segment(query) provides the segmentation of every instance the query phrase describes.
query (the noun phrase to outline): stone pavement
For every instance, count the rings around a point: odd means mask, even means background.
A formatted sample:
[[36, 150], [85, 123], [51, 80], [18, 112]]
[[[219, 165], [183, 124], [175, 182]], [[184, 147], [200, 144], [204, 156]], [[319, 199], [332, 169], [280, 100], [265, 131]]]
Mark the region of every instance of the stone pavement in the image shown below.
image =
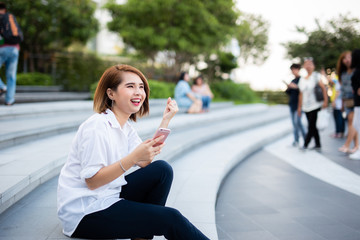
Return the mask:
[[360, 161], [350, 160], [346, 154], [336, 151], [344, 143], [345, 139], [334, 139], [329, 137], [334, 130], [333, 123], [327, 128], [321, 132], [322, 152], [310, 151], [303, 152], [291, 146], [292, 135], [287, 136], [272, 144], [268, 145], [239, 164], [226, 178], [220, 190], [216, 210], [216, 220], [219, 239], [224, 240], [246, 239], [253, 240], [267, 239], [265, 240], [298, 239], [321, 240], [330, 239], [353, 240], [360, 238]]

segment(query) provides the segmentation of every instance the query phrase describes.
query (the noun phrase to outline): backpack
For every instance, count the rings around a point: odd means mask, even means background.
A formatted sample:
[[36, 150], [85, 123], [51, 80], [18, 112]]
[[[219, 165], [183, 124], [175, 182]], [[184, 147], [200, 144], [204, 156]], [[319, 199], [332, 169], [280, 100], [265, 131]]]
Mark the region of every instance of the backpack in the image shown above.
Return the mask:
[[16, 20], [15, 16], [11, 14], [6, 13], [0, 15], [0, 34], [3, 38], [5, 44], [18, 44], [23, 41], [23, 34], [19, 25]]

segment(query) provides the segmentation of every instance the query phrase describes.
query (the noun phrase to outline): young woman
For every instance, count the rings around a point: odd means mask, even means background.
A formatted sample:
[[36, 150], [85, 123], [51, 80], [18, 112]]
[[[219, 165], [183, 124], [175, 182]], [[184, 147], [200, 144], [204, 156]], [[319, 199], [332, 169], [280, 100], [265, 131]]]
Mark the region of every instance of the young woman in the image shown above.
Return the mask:
[[[143, 143], [129, 122], [149, 113], [149, 88], [147, 80], [143, 74], [135, 68], [127, 65], [117, 65], [106, 70], [100, 80], [94, 96], [94, 109], [96, 113], [83, 123], [79, 128], [74, 140], [67, 160], [59, 176], [58, 191], [58, 215], [63, 225], [64, 234], [71, 237], [92, 239], [105, 238], [114, 238], [151, 239], [155, 235], [163, 235], [168, 239], [208, 239], [182, 215], [177, 210], [164, 206], [171, 186], [173, 175], [171, 166], [164, 161], [153, 161], [154, 157], [160, 153], [164, 145], [154, 146], [163, 138], [149, 139]], [[169, 98], [165, 109], [160, 127], [166, 128], [178, 109], [176, 102]], [[139, 169], [127, 175], [125, 173], [136, 164]]]
[[[353, 89], [351, 85], [351, 78], [353, 74], [353, 69], [351, 68], [352, 60], [351, 55], [351, 51], [344, 51], [339, 57], [337, 64], [336, 71], [338, 75], [341, 86], [341, 94], [348, 124], [348, 134], [345, 142], [343, 146], [339, 148], [339, 151], [346, 153], [353, 153], [357, 151], [359, 147], [358, 134], [353, 126], [354, 108], [354, 96]], [[353, 148], [349, 148], [353, 141]]]
[[[320, 150], [321, 148], [320, 138], [317, 127], [316, 128], [317, 115], [321, 108], [321, 107], [325, 108], [327, 107], [328, 99], [325, 87], [321, 80], [321, 76], [320, 73], [314, 72], [315, 66], [312, 58], [305, 58], [303, 66], [307, 73], [307, 77], [301, 77], [299, 82], [299, 86], [300, 94], [299, 92], [298, 110], [298, 116], [301, 116], [301, 111], [305, 112], [308, 122], [308, 131], [305, 140], [304, 145], [301, 149], [307, 149], [310, 142], [314, 136], [315, 142], [315, 150]], [[324, 101], [320, 102], [316, 100], [314, 89], [317, 83], [319, 84], [322, 90]]]
[[209, 111], [209, 106], [211, 101], [213, 97], [213, 94], [208, 84], [206, 83], [204, 83], [202, 76], [197, 76], [194, 81], [194, 85], [192, 87], [192, 91], [196, 94], [200, 95], [201, 96], [202, 104], [202, 110], [206, 112]]
[[179, 78], [179, 80], [175, 88], [175, 100], [176, 100], [178, 104], [180, 109], [188, 113], [200, 113], [202, 110], [202, 101], [196, 97], [196, 96], [191, 90], [191, 88], [189, 84], [190, 78], [187, 72], [182, 72]]
[[[351, 78], [351, 84], [353, 89], [354, 95], [354, 112], [353, 125], [357, 132], [359, 132], [360, 130], [360, 49], [354, 49], [352, 53], [352, 63], [351, 67], [355, 70], [352, 77]], [[356, 160], [360, 160], [360, 151], [358, 148], [354, 153], [349, 156], [350, 159]]]

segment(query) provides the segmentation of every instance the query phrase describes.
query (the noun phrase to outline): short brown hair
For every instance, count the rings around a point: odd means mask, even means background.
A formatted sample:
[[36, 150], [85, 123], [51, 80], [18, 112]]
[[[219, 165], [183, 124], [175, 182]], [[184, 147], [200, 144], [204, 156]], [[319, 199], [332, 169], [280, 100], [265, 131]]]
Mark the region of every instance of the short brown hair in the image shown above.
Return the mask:
[[149, 113], [149, 95], [150, 91], [147, 79], [139, 70], [134, 67], [127, 65], [116, 65], [107, 69], [103, 74], [98, 83], [95, 93], [94, 98], [94, 102], [93, 107], [95, 112], [100, 113], [105, 112], [107, 108], [111, 108], [112, 104], [112, 100], [108, 97], [107, 93], [107, 89], [109, 88], [116, 92], [117, 87], [122, 83], [124, 75], [121, 73], [127, 72], [131, 72], [137, 74], [140, 78], [144, 84], [144, 88], [146, 96], [144, 101], [140, 109], [137, 113], [131, 115], [130, 118], [131, 120], [136, 121], [137, 117], [141, 117]]

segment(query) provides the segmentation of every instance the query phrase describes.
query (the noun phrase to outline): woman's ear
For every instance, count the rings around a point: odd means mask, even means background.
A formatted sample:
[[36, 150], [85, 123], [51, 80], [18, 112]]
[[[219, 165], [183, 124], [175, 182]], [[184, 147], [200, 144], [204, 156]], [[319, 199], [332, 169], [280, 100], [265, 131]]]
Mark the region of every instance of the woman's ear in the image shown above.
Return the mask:
[[113, 90], [110, 88], [108, 88], [106, 92], [108, 96], [112, 101], [113, 99]]

